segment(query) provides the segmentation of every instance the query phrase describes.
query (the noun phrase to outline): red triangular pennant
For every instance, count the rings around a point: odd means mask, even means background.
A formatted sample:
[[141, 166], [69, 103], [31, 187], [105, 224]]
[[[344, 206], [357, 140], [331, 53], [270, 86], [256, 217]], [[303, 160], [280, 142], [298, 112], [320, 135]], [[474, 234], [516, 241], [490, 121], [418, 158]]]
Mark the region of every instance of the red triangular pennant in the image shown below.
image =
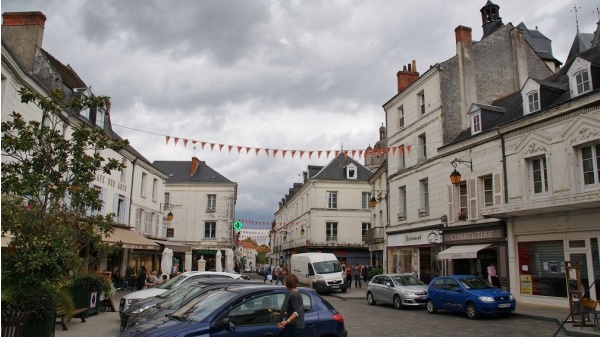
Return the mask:
[[168, 145], [170, 138], [170, 136], [165, 136], [166, 142], [167, 146]]
[[234, 147], [232, 145], [228, 145], [229, 153], [231, 153], [231, 149]]
[[203, 150], [206, 144], [206, 142], [201, 142], [201, 147]]
[[259, 148], [255, 148], [256, 155], [258, 155], [258, 154], [261, 149]]
[[224, 145], [225, 144], [219, 144], [219, 150], [221, 151]]
[[188, 140], [186, 139], [183, 140], [184, 147], [186, 147], [188, 142]]
[[317, 151], [318, 156], [319, 160], [322, 152], [322, 151]]
[[237, 146], [238, 154], [240, 154], [242, 147], [241, 146]]
[[277, 154], [277, 152], [280, 150], [277, 149], [272, 150], [273, 152], [273, 158], [275, 158]]
[[250, 153], [251, 147], [246, 147], [246, 152], [248, 155], [249, 151]]
[[297, 150], [291, 150], [291, 152], [290, 150], [291, 154], [292, 160], [294, 158], [296, 151]]
[[177, 145], [177, 144], [179, 140], [179, 138], [174, 138], [175, 145]]
[[299, 152], [300, 154], [300, 158], [301, 160], [305, 151], [300, 150]]
[[287, 152], [287, 150], [282, 150], [282, 158], [285, 158], [285, 156]]
[[209, 143], [211, 148], [211, 151], [214, 150], [214, 146], [217, 144], [214, 143]]

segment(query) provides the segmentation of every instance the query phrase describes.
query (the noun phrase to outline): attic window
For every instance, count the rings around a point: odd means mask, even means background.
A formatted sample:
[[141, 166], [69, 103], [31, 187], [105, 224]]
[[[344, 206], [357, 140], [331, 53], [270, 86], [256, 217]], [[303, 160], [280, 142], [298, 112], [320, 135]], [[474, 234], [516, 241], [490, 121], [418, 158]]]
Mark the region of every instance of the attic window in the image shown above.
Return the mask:
[[528, 104], [528, 108], [530, 113], [537, 111], [540, 109], [539, 99], [539, 95], [537, 91], [534, 91], [527, 94]]
[[349, 179], [357, 179], [357, 169], [355, 165], [353, 164], [351, 164], [346, 167], [346, 178]]
[[575, 75], [576, 82], [577, 86], [577, 93], [578, 95], [582, 94], [591, 90], [589, 76], [589, 74], [587, 70], [585, 70]]
[[476, 113], [478, 114], [473, 114], [471, 117], [471, 124], [472, 134], [476, 134], [481, 132], [481, 117], [480, 113]]

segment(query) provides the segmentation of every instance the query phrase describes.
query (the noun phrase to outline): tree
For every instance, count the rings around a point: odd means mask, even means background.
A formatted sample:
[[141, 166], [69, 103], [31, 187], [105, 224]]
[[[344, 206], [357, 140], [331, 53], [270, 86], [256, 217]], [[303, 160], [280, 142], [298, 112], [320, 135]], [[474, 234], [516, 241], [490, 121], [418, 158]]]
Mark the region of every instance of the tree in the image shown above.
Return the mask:
[[[100, 258], [107, 255], [111, 248], [102, 243], [102, 237], [111, 233], [115, 215], [99, 215], [102, 205], [98, 191], [91, 185], [97, 171], [108, 173], [124, 168], [120, 160], [102, 157], [105, 150], [121, 151], [127, 144], [126, 140], [110, 139], [103, 130], [85, 123], [76, 116], [85, 109], [104, 108], [109, 101], [107, 96], [96, 96], [68, 99], [63, 91], [57, 90], [44, 98], [23, 87], [19, 92], [22, 103], [36, 105], [43, 113], [42, 121], [26, 121], [18, 112], [13, 112], [8, 120], [2, 123], [2, 183], [2, 235], [11, 237], [8, 250], [2, 257], [2, 277], [4, 290], [22, 291], [45, 285], [60, 286], [68, 283], [70, 271], [78, 272], [85, 260], [93, 256]], [[64, 135], [65, 130], [72, 132]]]

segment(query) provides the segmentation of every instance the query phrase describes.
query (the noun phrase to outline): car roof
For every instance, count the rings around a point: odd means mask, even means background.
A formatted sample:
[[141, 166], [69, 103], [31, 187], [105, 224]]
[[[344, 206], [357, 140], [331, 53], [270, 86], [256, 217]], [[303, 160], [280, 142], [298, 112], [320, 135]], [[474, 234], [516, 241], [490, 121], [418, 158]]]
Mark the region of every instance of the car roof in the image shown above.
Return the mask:
[[213, 275], [236, 276], [240, 275], [241, 274], [225, 272], [207, 271], [189, 271], [181, 274], [182, 275], [187, 276], [204, 275], [208, 274]]
[[[264, 284], [257, 284], [253, 285], [249, 285], [242, 287], [229, 288], [229, 290], [236, 292], [245, 292], [250, 293], [259, 290], [265, 291], [274, 290], [286, 290], [288, 289], [284, 286], [275, 286], [271, 285], [267, 287], [266, 288]], [[314, 289], [303, 287], [298, 287], [297, 289], [302, 292], [307, 293], [315, 293]]]
[[380, 274], [375, 276], [388, 276], [392, 277], [397, 276], [416, 276], [415, 274], [411, 273], [391, 273], [387, 274]]

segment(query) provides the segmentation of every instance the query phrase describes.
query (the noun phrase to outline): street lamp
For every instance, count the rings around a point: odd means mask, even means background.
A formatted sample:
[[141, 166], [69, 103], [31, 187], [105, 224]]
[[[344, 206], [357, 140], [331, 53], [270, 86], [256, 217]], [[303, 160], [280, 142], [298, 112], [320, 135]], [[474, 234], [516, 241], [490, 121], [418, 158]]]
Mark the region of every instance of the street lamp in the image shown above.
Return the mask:
[[[369, 205], [372, 209], [373, 208], [381, 201], [387, 196], [387, 191], [373, 190], [371, 199], [370, 200]], [[378, 197], [376, 199], [375, 197], [375, 193], [378, 193]]]
[[454, 167], [454, 171], [451, 173], [450, 178], [452, 184], [456, 186], [460, 184], [461, 180], [461, 175], [456, 169], [456, 168], [459, 162], [460, 163], [467, 165], [471, 168], [471, 172], [473, 171], [472, 166], [472, 161], [470, 161], [460, 160], [455, 158], [450, 164]]

